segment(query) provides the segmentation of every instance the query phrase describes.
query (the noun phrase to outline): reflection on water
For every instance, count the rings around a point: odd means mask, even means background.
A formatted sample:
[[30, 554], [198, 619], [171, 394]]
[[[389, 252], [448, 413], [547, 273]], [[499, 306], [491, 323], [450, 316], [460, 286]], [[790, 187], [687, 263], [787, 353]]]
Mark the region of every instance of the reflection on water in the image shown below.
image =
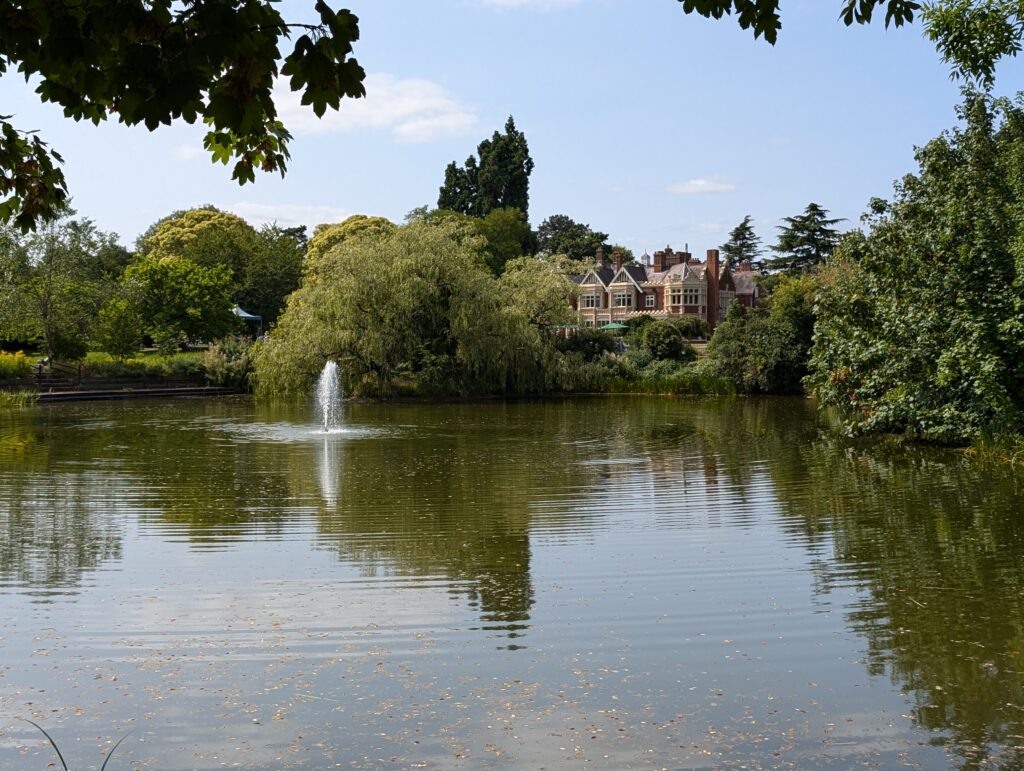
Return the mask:
[[1024, 530], [1018, 512], [1023, 480], [1010, 469], [981, 467], [952, 452], [851, 446], [830, 438], [807, 403], [797, 400], [700, 401], [613, 398], [512, 404], [349, 405], [345, 428], [325, 435], [304, 406], [254, 404], [246, 400], [66, 405], [0, 415], [0, 767], [44, 767], [48, 749], [12, 718], [29, 717], [54, 729], [78, 764], [92, 765], [89, 745], [135, 729], [118, 753], [138, 768], [407, 767], [718, 767], [985, 766], [1024, 766]]

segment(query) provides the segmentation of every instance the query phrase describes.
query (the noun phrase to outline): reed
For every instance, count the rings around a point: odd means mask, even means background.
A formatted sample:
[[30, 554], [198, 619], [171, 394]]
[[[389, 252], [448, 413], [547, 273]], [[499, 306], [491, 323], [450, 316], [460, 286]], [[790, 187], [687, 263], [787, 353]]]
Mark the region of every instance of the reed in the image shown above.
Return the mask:
[[[29, 723], [39, 730], [47, 739], [59, 758], [63, 771], [69, 771], [69, 768], [57, 744], [51, 735], [37, 723], [29, 719], [21, 718], [24, 722]], [[126, 734], [118, 740], [107, 754], [100, 768], [100, 771], [105, 771], [110, 759], [116, 750], [129, 734]]]

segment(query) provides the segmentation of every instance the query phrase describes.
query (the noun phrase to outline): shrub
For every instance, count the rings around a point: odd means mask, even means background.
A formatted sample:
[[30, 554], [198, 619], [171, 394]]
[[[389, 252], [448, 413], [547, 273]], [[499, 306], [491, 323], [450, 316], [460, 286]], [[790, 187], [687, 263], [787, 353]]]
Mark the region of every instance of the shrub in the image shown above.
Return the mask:
[[51, 340], [52, 349], [54, 358], [59, 361], [78, 362], [85, 358], [88, 351], [88, 344], [85, 336], [77, 330], [69, 329], [59, 329], [54, 331]]
[[0, 352], [0, 378], [7, 379], [19, 378], [31, 374], [33, 365], [29, 358], [25, 356], [24, 352], [19, 351], [14, 353], [8, 353]]
[[556, 347], [561, 351], [567, 353], [579, 353], [586, 362], [594, 361], [615, 350], [616, 346], [615, 338], [607, 332], [588, 327], [579, 327], [572, 336], [556, 337]]
[[187, 341], [185, 334], [176, 327], [162, 327], [153, 333], [153, 343], [158, 353], [162, 356], [169, 357], [181, 350]]
[[643, 344], [654, 359], [678, 361], [692, 361], [696, 359], [696, 352], [693, 348], [685, 339], [677, 324], [667, 321], [658, 320], [648, 325], [643, 331]]
[[245, 388], [249, 388], [252, 363], [249, 345], [237, 338], [229, 337], [211, 344], [202, 359], [202, 366], [210, 383], [216, 386]]

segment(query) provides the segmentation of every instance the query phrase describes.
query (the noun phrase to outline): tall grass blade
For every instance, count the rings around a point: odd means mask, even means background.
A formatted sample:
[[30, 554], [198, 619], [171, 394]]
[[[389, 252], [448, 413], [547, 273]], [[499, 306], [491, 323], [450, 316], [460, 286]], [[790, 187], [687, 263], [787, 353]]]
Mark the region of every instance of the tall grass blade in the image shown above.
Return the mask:
[[63, 767], [64, 771], [68, 771], [68, 767], [55, 741], [40, 725], [31, 720], [23, 718], [18, 718], [34, 726], [46, 737], [57, 754]]
[[119, 739], [111, 749], [100, 768], [100, 771], [105, 771], [105, 770], [110, 759], [120, 744], [126, 739], [127, 739], [131, 732], [127, 733]]

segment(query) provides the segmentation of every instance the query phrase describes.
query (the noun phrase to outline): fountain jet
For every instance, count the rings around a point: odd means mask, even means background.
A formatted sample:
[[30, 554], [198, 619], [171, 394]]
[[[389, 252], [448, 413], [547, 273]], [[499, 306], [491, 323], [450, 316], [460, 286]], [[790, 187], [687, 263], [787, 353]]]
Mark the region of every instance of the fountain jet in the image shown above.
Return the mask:
[[317, 385], [317, 396], [318, 408], [322, 422], [324, 432], [328, 432], [339, 427], [340, 423], [340, 390], [338, 370], [337, 364], [333, 361], [328, 361], [321, 372]]

